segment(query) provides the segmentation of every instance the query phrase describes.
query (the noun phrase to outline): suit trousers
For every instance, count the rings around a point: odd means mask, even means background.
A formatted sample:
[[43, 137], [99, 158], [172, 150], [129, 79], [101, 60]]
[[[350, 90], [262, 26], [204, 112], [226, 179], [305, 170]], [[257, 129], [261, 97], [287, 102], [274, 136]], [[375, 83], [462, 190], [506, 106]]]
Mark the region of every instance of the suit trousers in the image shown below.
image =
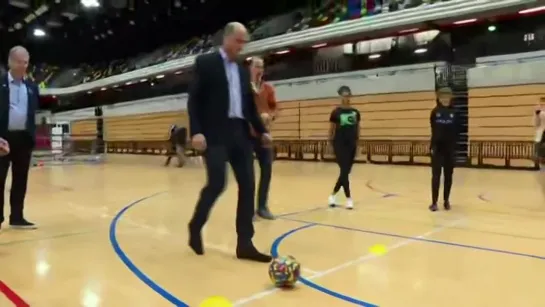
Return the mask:
[[268, 197], [272, 174], [273, 153], [272, 149], [267, 147], [263, 147], [262, 140], [258, 137], [254, 137], [252, 140], [254, 152], [259, 164], [260, 170], [260, 177], [258, 187], [257, 206], [258, 210], [266, 210], [268, 207]]
[[175, 156], [177, 157], [179, 166], [184, 165], [186, 161], [185, 150], [185, 145], [177, 144], [175, 144], [167, 154], [167, 159], [165, 163], [165, 165], [169, 165], [172, 158]]
[[27, 188], [28, 174], [30, 166], [32, 151], [32, 136], [25, 131], [8, 132], [6, 138], [10, 147], [10, 152], [7, 156], [0, 157], [0, 188], [2, 192], [0, 195], [0, 223], [4, 222], [4, 193], [8, 170], [11, 164], [12, 181], [10, 193], [10, 200], [11, 210], [10, 221], [13, 222], [21, 221], [24, 217], [23, 212], [26, 193]]
[[231, 130], [226, 135], [222, 144], [209, 144], [203, 156], [205, 162], [207, 177], [207, 183], [202, 189], [192, 218], [189, 224], [191, 231], [200, 231], [205, 224], [215, 203], [218, 198], [226, 188], [226, 167], [227, 161], [231, 166], [238, 185], [238, 196], [236, 222], [236, 229], [238, 237], [238, 245], [250, 245], [254, 234], [253, 220], [254, 212], [254, 201], [255, 189], [252, 145], [247, 122], [243, 120], [230, 119]]

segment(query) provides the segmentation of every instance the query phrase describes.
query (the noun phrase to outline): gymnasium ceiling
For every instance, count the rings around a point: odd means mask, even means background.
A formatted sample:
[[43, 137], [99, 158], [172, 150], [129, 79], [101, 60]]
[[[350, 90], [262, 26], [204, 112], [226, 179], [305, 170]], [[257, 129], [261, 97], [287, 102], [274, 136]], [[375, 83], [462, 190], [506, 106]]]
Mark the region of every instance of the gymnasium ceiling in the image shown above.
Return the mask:
[[[149, 52], [160, 46], [171, 43], [184, 41], [198, 34], [212, 34], [229, 21], [238, 20], [245, 22], [287, 10], [287, 6], [294, 7], [307, 1], [285, 1], [219, 0], [97, 0], [101, 6], [97, 8], [86, 8], [81, 2], [93, 0], [0, 0], [0, 55], [5, 59], [8, 50], [12, 45], [22, 44], [30, 50], [33, 62], [47, 62], [59, 64], [74, 64], [82, 62], [96, 62], [133, 56], [141, 52]], [[34, 36], [36, 29], [44, 30], [46, 36], [40, 37]]]

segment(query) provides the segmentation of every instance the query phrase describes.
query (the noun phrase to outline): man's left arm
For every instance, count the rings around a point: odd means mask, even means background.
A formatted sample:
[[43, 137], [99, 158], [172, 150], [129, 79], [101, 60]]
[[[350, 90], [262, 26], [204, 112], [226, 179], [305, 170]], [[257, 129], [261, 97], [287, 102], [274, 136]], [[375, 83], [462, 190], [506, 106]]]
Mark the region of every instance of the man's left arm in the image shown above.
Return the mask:
[[278, 107], [277, 109], [277, 104], [275, 90], [273, 86], [271, 84], [265, 83], [266, 88], [268, 93], [267, 98], [268, 108], [269, 106], [271, 120], [272, 120], [276, 119], [277, 113]]
[[30, 91], [32, 95], [32, 101], [29, 101], [29, 106], [32, 113], [31, 115], [34, 117], [39, 107], [39, 93], [40, 89], [38, 85], [34, 82], [30, 82], [25, 86], [30, 86]]

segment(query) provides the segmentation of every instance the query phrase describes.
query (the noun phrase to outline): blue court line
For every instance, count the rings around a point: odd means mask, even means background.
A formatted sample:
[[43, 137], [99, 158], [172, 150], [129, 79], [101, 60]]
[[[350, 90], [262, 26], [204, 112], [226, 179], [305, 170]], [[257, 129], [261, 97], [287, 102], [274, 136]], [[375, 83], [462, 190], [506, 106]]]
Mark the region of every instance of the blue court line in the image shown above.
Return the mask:
[[159, 285], [146, 275], [135, 265], [121, 248], [117, 239], [117, 226], [123, 215], [132, 207], [146, 200], [163, 193], [162, 191], [142, 198], [132, 202], [119, 211], [110, 223], [109, 237], [111, 245], [119, 258], [125, 264], [129, 270], [143, 282], [158, 294], [175, 306], [180, 307], [190, 307], [188, 305], [177, 298]]
[[530, 254], [511, 251], [498, 249], [466, 244], [444, 241], [424, 238], [420, 238], [390, 233], [368, 230], [364, 229], [341, 226], [332, 224], [321, 223], [290, 218], [280, 218], [282, 219], [306, 224], [306, 226], [310, 225], [314, 226], [318, 226], [332, 228], [342, 230], [357, 232], [370, 234], [397, 238], [430, 243], [475, 250], [485, 251], [490, 252], [508, 255], [530, 258], [541, 260], [545, 260], [545, 256], [542, 256]]
[[[117, 238], [117, 227], [119, 222], [128, 210], [146, 200], [164, 193], [166, 192], [160, 192], [139, 199], [130, 203], [120, 210], [112, 220], [110, 224], [109, 239], [112, 247], [119, 258], [133, 274], [158, 294], [175, 306], [180, 307], [190, 307], [188, 305], [163, 288], [144, 273], [138, 268], [121, 248]], [[294, 212], [290, 212], [278, 215], [276, 216], [281, 218], [325, 209], [328, 207], [318, 207]], [[368, 307], [373, 307], [372, 305]]]
[[[355, 305], [367, 307], [377, 307], [379, 306], [345, 295], [340, 293], [329, 289], [319, 285], [304, 277], [300, 276], [299, 281], [305, 285], [318, 291], [342, 300]], [[291, 230], [287, 232], [276, 238], [271, 247], [271, 254], [274, 258], [279, 256], [279, 246], [283, 240], [299, 231], [310, 228], [316, 226], [322, 226], [317, 223], [308, 223], [308, 224]]]

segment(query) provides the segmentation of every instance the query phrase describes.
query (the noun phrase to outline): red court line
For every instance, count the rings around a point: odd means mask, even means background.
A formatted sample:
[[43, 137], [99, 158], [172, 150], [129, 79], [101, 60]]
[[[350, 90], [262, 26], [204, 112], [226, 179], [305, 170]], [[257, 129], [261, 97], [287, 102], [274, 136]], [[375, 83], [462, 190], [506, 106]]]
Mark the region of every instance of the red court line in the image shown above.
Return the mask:
[[31, 306], [27, 303], [16, 293], [8, 286], [4, 283], [4, 282], [0, 281], [0, 292], [4, 294], [7, 298], [10, 301], [17, 307], [29, 307]]

